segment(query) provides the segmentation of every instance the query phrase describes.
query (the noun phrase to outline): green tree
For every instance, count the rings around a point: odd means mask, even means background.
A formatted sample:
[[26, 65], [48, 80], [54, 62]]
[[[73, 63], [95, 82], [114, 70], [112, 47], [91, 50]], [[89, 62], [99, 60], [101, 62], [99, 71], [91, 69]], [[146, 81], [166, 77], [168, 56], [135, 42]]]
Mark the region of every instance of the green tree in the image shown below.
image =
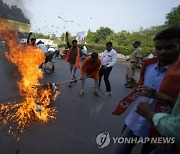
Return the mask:
[[106, 42], [111, 41], [113, 44], [113, 46], [118, 46], [118, 41], [119, 41], [117, 36], [118, 36], [116, 33], [112, 33], [106, 37]]
[[38, 39], [38, 38], [45, 39], [49, 39], [49, 36], [45, 35], [41, 33], [33, 33], [32, 37]]
[[100, 29], [96, 31], [95, 36], [95, 43], [101, 44], [105, 44], [106, 42], [106, 37], [110, 35], [112, 33], [114, 33], [113, 30], [109, 29], [111, 28], [105, 27], [100, 27]]
[[0, 14], [1, 18], [13, 20], [25, 23], [30, 24], [30, 23], [29, 19], [26, 18], [23, 13], [21, 9], [14, 5], [10, 6], [2, 1], [3, 0], [0, 0]]
[[87, 35], [86, 40], [87, 44], [94, 44], [95, 42], [95, 32], [91, 32], [90, 28], [87, 33]]
[[166, 15], [167, 22], [166, 20], [165, 24], [168, 28], [169, 27], [176, 26], [180, 26], [180, 5], [172, 9], [172, 11]]

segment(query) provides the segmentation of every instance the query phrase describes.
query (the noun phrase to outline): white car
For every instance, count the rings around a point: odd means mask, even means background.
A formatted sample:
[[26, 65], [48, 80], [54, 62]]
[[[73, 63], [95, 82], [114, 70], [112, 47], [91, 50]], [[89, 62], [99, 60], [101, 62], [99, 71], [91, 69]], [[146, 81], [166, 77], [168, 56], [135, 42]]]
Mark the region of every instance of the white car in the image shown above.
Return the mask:
[[56, 51], [55, 47], [51, 46], [50, 46], [48, 50], [48, 52], [53, 53]]

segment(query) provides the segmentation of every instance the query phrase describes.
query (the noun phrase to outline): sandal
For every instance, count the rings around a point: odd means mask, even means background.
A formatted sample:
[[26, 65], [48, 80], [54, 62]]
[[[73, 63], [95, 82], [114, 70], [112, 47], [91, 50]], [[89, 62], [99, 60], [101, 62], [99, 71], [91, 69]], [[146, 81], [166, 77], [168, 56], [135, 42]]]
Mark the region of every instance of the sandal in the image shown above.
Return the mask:
[[72, 87], [72, 82], [70, 82], [69, 85], [69, 87]]
[[93, 93], [94, 95], [99, 97], [100, 95], [100, 93], [99, 92], [95, 92]]

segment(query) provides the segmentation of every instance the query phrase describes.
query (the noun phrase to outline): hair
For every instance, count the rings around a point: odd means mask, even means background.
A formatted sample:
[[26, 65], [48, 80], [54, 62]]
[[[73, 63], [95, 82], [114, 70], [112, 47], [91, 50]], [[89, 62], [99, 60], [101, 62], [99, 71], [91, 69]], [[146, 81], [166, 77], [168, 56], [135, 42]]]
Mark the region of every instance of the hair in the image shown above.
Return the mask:
[[112, 41], [111, 43], [110, 41], [106, 43], [106, 46], [113, 46]]
[[180, 42], [180, 27], [170, 27], [172, 28], [168, 28], [163, 30], [158, 33], [157, 34], [154, 38], [154, 41], [162, 39], [164, 40], [173, 39], [175, 38], [178, 39], [179, 44]]
[[140, 46], [141, 42], [140, 44], [140, 41], [134, 41], [133, 44], [134, 46], [136, 44]]
[[91, 56], [92, 58], [97, 59], [98, 57], [98, 53], [94, 52], [91, 54]]
[[31, 38], [31, 41], [36, 41], [36, 39], [35, 38]]
[[74, 44], [76, 42], [77, 43], [79, 41], [75, 40], [72, 40], [72, 44]]

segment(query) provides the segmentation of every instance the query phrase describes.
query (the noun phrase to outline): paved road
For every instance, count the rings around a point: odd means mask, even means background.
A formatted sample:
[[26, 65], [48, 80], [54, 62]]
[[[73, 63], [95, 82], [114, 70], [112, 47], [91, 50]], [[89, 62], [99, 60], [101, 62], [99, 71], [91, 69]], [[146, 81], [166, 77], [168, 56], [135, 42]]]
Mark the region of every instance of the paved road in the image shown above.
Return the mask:
[[[121, 132], [127, 112], [120, 116], [119, 117], [111, 115], [111, 113], [117, 105], [120, 99], [127, 95], [132, 90], [124, 88], [124, 74], [127, 67], [123, 64], [116, 64], [113, 69], [110, 77], [113, 95], [108, 97], [103, 95], [105, 88], [104, 81], [101, 88], [101, 97], [97, 97], [93, 95], [93, 79], [86, 79], [85, 90], [85, 94], [83, 98], [79, 97], [80, 86], [79, 82], [75, 83], [72, 88], [69, 88], [67, 84], [61, 85], [60, 87], [61, 94], [59, 98], [52, 104], [57, 108], [58, 112], [56, 116], [56, 120], [53, 120], [46, 124], [40, 122], [36, 122], [29, 126], [21, 136], [18, 142], [12, 139], [7, 133], [7, 126], [5, 126], [0, 123], [0, 154], [71, 154], [108, 154], [111, 152], [114, 146], [112, 139], [112, 137], [118, 137]], [[4, 57], [2, 50], [0, 50], [0, 101], [13, 96], [18, 96], [18, 90], [16, 86], [16, 82], [19, 78], [19, 74], [16, 70], [16, 67], [11, 65]], [[41, 81], [41, 83], [52, 82], [60, 82], [68, 80], [70, 76], [67, 63], [60, 59], [56, 59], [56, 68], [55, 73], [50, 75], [44, 74], [44, 77]], [[99, 149], [96, 143], [96, 136], [102, 132], [109, 132], [111, 136], [111, 140], [110, 145], [102, 149]], [[139, 145], [134, 149], [133, 154], [139, 153], [140, 145]], [[79, 74], [78, 70], [77, 74]]]

